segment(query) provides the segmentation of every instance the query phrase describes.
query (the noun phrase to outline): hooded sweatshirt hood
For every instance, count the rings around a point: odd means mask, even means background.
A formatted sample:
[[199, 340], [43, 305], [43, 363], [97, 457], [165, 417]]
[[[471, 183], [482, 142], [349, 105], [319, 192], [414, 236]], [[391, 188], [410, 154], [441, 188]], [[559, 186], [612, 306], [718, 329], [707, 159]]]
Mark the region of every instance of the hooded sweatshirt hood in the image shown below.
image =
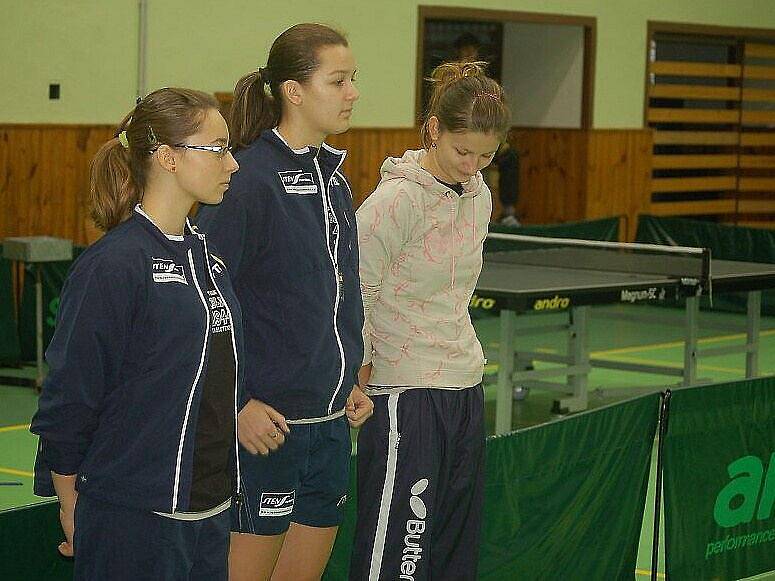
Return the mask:
[[[439, 181], [419, 164], [427, 153], [425, 150], [407, 150], [401, 158], [389, 157], [385, 159], [380, 170], [381, 184], [393, 179], [406, 179], [423, 187], [428, 194], [443, 196], [451, 190]], [[480, 172], [477, 172], [473, 177], [463, 184], [463, 197], [475, 197], [481, 194], [486, 186]]]

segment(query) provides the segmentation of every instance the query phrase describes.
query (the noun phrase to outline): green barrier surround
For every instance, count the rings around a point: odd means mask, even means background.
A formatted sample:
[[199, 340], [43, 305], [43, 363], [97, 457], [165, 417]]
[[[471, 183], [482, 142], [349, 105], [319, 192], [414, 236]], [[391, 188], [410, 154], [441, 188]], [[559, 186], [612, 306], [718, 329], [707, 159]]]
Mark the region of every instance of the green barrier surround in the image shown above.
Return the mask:
[[[487, 580], [528, 579], [615, 579], [634, 572], [649, 471], [651, 451], [658, 413], [659, 396], [654, 394], [567, 418], [553, 423], [488, 439], [483, 538], [480, 553], [480, 579]], [[55, 503], [44, 504], [0, 513], [0, 579], [67, 579], [72, 575], [71, 564], [57, 554], [56, 547], [62, 536]], [[346, 514], [324, 579], [340, 580], [347, 579], [352, 538], [354, 533], [357, 501], [352, 495], [348, 500]], [[351, 465], [351, 491], [355, 490], [355, 461]]]
[[[42, 264], [41, 275], [43, 290], [43, 339], [44, 349], [49, 343], [53, 335], [58, 308], [60, 292], [73, 261], [59, 261]], [[24, 270], [25, 282], [19, 312], [19, 336], [22, 359], [26, 361], [33, 361], [36, 357], [35, 332], [36, 328], [35, 265], [26, 264]], [[86, 248], [73, 246], [73, 258], [76, 259]]]
[[488, 441], [484, 523], [479, 571], [481, 579], [491, 580], [520, 579], [550, 579], [577, 580], [633, 578], [634, 574], [647, 489], [651, 455], [659, 409], [659, 394], [652, 394], [536, 427], [493, 438]]
[[0, 365], [14, 366], [19, 364], [21, 355], [18, 336], [16, 319], [14, 311], [12, 275], [12, 262], [0, 257]]
[[[552, 225], [520, 226], [516, 227], [494, 224], [490, 225], [489, 232], [494, 233], [517, 234], [522, 235], [582, 239], [604, 241], [618, 241], [619, 217], [614, 217], [588, 221], [574, 222]], [[485, 241], [484, 252], [511, 250], [516, 243], [507, 241], [490, 239]]]
[[[483, 580], [582, 579], [633, 579], [645, 500], [653, 439], [659, 415], [660, 397], [657, 393], [576, 415], [555, 422], [488, 439], [486, 489], [479, 578]], [[674, 390], [666, 407], [667, 424], [663, 447], [666, 553], [669, 580], [736, 579], [775, 569], [775, 377]], [[0, 579], [71, 579], [71, 563], [59, 556], [55, 548], [61, 539], [56, 502], [0, 512]], [[349, 498], [346, 513], [324, 579], [346, 580], [355, 521], [356, 498]], [[355, 491], [355, 465], [351, 466], [351, 490]]]
[[673, 391], [669, 400], [667, 430], [664, 442], [664, 470], [666, 563], [668, 578], [672, 581], [707, 579], [739, 579], [775, 569], [775, 378], [764, 378]]
[[[636, 242], [710, 248], [712, 258], [719, 259], [766, 263], [775, 263], [775, 230], [739, 227], [686, 219], [645, 215], [639, 215]], [[726, 294], [713, 296], [713, 308], [737, 312], [746, 312], [746, 296], [742, 294]], [[775, 316], [775, 291], [764, 291], [762, 295], [762, 314]], [[702, 297], [702, 307], [709, 307], [708, 297]]]
[[55, 500], [29, 506], [0, 512], [0, 579], [17, 581], [71, 581], [73, 576], [73, 560], [61, 556], [56, 548], [65, 539], [59, 523], [59, 504]]

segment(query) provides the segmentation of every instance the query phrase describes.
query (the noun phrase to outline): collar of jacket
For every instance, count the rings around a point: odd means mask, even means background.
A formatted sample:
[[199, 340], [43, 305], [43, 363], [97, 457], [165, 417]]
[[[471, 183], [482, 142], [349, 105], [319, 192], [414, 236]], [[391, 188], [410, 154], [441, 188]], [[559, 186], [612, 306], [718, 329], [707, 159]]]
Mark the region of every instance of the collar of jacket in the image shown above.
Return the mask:
[[276, 128], [263, 131], [260, 138], [266, 141], [286, 155], [295, 159], [299, 159], [311, 165], [316, 158], [323, 167], [335, 168], [341, 164], [347, 155], [347, 151], [337, 149], [324, 142], [319, 149], [312, 146], [306, 146], [300, 149], [292, 149], [289, 144], [285, 141]]
[[[153, 237], [173, 251], [180, 252], [182, 248], [180, 243], [185, 241], [184, 236], [172, 236], [164, 233], [143, 210], [139, 203], [134, 209], [131, 219], [137, 220]], [[204, 240], [204, 234], [200, 233], [194, 225], [186, 218], [184, 229], [184, 233], [195, 236], [199, 241]]]

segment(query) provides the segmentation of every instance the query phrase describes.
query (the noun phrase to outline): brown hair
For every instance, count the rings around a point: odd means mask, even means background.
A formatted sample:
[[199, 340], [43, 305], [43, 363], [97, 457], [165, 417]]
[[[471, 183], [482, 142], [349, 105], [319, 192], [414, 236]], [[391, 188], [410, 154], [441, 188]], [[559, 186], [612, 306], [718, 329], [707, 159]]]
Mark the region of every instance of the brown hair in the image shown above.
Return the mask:
[[[309, 80], [319, 66], [318, 51], [325, 46], [349, 46], [344, 35], [324, 25], [311, 23], [296, 24], [285, 31], [276, 38], [271, 47], [266, 66], [244, 76], [236, 84], [229, 119], [230, 132], [236, 149], [244, 148], [257, 139], [263, 130], [274, 127], [279, 123], [282, 112], [281, 84], [289, 79], [303, 84]], [[269, 92], [265, 88], [265, 84], [269, 86]]]
[[420, 131], [422, 144], [427, 150], [432, 145], [427, 123], [433, 115], [438, 119], [441, 129], [453, 132], [473, 131], [483, 133], [494, 133], [503, 138], [510, 128], [511, 116], [502, 87], [494, 80], [486, 76], [485, 71], [486, 63], [480, 62], [468, 63], [455, 62], [443, 64], [435, 68], [429, 80], [432, 84], [432, 91], [425, 120]]
[[218, 108], [218, 103], [214, 97], [203, 92], [178, 88], [164, 88], [153, 92], [138, 102], [135, 108], [121, 122], [117, 128], [114, 138], [105, 143], [97, 152], [90, 165], [90, 191], [91, 215], [96, 225], [104, 231], [111, 229], [129, 217], [134, 207], [141, 199], [143, 190], [146, 185], [151, 155], [161, 144], [173, 145], [179, 144], [199, 130], [208, 110]]

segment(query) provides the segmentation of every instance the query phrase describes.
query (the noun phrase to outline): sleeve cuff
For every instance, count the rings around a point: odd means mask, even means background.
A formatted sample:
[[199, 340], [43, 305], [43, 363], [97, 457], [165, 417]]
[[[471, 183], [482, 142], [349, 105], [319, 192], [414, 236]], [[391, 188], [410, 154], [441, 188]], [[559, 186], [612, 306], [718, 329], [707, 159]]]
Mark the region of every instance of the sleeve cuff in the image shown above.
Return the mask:
[[77, 473], [85, 455], [86, 447], [82, 444], [77, 444], [57, 442], [41, 439], [39, 453], [50, 470], [58, 474], [65, 475], [72, 475]]
[[363, 337], [363, 341], [364, 345], [362, 367], [371, 363], [373, 358], [372, 345], [370, 338], [366, 330], [364, 329]]

